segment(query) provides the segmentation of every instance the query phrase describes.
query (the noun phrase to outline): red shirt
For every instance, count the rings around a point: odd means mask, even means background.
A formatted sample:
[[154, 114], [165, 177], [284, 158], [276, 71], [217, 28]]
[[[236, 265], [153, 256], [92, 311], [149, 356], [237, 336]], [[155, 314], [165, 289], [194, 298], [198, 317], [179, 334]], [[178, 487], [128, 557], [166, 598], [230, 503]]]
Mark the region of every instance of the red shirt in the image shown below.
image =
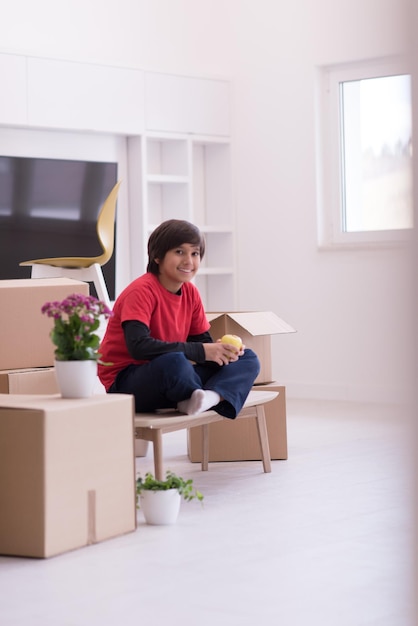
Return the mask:
[[126, 346], [122, 325], [124, 321], [135, 320], [141, 322], [149, 328], [151, 337], [160, 340], [170, 342], [185, 342], [190, 335], [198, 335], [208, 331], [210, 326], [207, 320], [199, 292], [193, 283], [186, 283], [182, 285], [180, 294], [173, 294], [163, 287], [156, 276], [151, 273], [146, 273], [135, 280], [122, 291], [115, 303], [113, 310], [113, 316], [109, 319], [107, 329], [99, 350], [103, 362], [113, 363], [108, 366], [98, 364], [98, 375], [107, 391], [113, 383], [118, 372], [132, 364], [142, 365], [145, 361], [137, 361], [131, 357]]

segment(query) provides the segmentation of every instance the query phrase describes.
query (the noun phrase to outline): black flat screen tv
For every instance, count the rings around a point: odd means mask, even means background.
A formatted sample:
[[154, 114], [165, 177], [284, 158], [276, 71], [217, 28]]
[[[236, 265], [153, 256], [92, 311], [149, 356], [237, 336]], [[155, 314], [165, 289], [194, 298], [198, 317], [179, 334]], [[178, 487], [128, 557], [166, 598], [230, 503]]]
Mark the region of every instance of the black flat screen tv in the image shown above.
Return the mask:
[[[0, 279], [30, 278], [31, 267], [19, 267], [21, 261], [47, 257], [70, 256], [96, 256], [102, 252], [97, 239], [96, 224], [99, 211], [105, 199], [117, 180], [117, 163], [41, 158], [0, 156]], [[110, 261], [102, 267], [110, 299], [115, 299], [115, 267], [116, 245], [115, 241], [115, 251]], [[92, 285], [91, 294], [97, 295]]]

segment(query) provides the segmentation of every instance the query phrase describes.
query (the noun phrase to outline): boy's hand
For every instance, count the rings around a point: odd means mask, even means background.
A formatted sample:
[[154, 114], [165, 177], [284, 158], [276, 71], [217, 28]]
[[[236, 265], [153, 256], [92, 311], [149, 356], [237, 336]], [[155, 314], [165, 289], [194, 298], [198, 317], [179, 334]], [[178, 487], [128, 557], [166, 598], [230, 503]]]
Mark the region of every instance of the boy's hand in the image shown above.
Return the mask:
[[205, 357], [207, 361], [212, 361], [222, 366], [234, 361], [237, 361], [244, 353], [245, 346], [242, 346], [239, 350], [235, 345], [223, 343], [219, 340], [215, 343], [206, 343], [202, 344], [205, 352]]

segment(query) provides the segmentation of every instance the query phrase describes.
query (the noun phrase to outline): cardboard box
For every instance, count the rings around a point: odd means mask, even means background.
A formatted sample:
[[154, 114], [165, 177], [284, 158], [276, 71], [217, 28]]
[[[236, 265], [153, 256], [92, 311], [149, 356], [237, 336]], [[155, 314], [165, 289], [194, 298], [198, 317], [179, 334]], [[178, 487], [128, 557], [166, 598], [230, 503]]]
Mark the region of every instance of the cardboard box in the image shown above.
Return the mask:
[[263, 312], [252, 312], [241, 312], [207, 313], [207, 318], [211, 325], [210, 330], [212, 336], [215, 341], [220, 338], [225, 334], [235, 334], [240, 336], [245, 346], [252, 349], [258, 356], [260, 361], [261, 367], [260, 373], [255, 382], [257, 384], [272, 383], [271, 335], [297, 332], [292, 327], [273, 313], [269, 311]]
[[[235, 461], [261, 460], [261, 455], [259, 447], [259, 441], [255, 419], [245, 418], [233, 420], [225, 419], [221, 421], [209, 424], [209, 462]], [[273, 400], [264, 405], [271, 460], [288, 459], [286, 409], [286, 402], [285, 387], [274, 383], [266, 385], [258, 385], [252, 388], [255, 390], [279, 391], [279, 395]], [[191, 462], [202, 462], [202, 427], [198, 426], [188, 430], [188, 455]]]
[[60, 301], [74, 292], [89, 296], [89, 283], [64, 278], [27, 279], [0, 280], [0, 370], [4, 370], [50, 366], [54, 364], [54, 346], [49, 336], [53, 323], [52, 319], [41, 313], [41, 308], [47, 301]]
[[149, 446], [149, 442], [145, 440], [141, 439], [135, 439], [135, 456], [138, 457], [146, 457], [147, 455]]
[[57, 394], [59, 391], [54, 368], [52, 367], [46, 367], [44, 368], [34, 368], [11, 370], [6, 370], [0, 371], [0, 394]]
[[31, 557], [48, 557], [124, 534], [136, 530], [136, 512], [133, 407], [133, 397], [125, 394], [98, 395], [87, 399], [63, 399], [55, 395], [42, 396], [2, 394], [0, 401], [0, 554]]

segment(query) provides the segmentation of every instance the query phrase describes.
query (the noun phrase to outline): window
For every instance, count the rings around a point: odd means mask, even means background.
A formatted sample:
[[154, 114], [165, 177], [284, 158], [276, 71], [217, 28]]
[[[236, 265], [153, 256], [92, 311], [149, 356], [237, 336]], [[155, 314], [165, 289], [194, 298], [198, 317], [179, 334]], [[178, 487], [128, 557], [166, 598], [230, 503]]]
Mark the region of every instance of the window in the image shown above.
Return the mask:
[[349, 65], [328, 67], [320, 70], [319, 83], [319, 150], [318, 154], [319, 172], [319, 232], [320, 244], [327, 246], [351, 246], [384, 244], [406, 240], [413, 226], [412, 179], [412, 123], [411, 78], [400, 61], [382, 60]]

